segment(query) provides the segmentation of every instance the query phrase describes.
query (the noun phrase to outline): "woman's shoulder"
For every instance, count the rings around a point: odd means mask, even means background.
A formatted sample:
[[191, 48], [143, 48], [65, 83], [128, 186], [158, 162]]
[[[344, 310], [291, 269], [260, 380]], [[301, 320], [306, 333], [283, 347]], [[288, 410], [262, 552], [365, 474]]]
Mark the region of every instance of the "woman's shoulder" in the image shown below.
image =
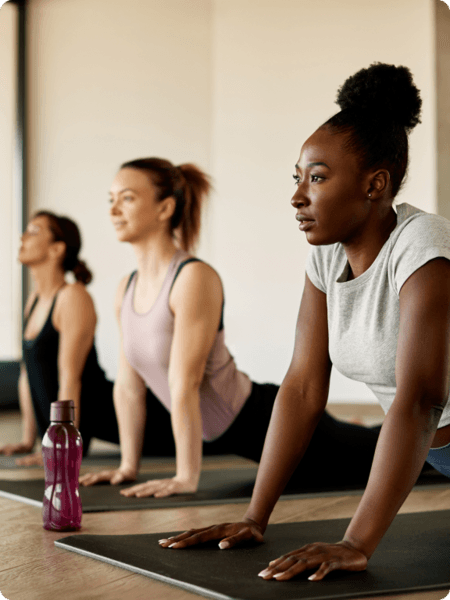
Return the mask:
[[222, 287], [221, 279], [215, 268], [203, 260], [193, 256], [190, 256], [181, 262], [177, 270], [172, 288], [179, 287], [195, 287], [199, 285], [214, 285]]
[[396, 254], [406, 248], [415, 248], [419, 251], [425, 249], [436, 246], [446, 248], [450, 248], [450, 221], [442, 216], [426, 212], [422, 210], [405, 203], [397, 207], [397, 226], [393, 233], [391, 244], [392, 252]]
[[87, 312], [95, 312], [93, 299], [83, 283], [79, 282], [67, 283], [60, 291], [58, 294], [55, 305], [55, 312], [57, 313], [81, 310]]
[[191, 256], [181, 263], [182, 269], [178, 269], [174, 280], [171, 287], [169, 303], [172, 308], [179, 302], [183, 304], [190, 301], [195, 303], [200, 300], [203, 302], [207, 299], [219, 302], [223, 301], [223, 287], [221, 279], [216, 269], [206, 262]]
[[391, 240], [389, 262], [390, 277], [396, 291], [398, 294], [405, 280], [419, 268], [431, 260], [442, 257], [450, 260], [450, 221], [444, 217], [426, 212], [406, 204], [397, 206], [398, 223]]

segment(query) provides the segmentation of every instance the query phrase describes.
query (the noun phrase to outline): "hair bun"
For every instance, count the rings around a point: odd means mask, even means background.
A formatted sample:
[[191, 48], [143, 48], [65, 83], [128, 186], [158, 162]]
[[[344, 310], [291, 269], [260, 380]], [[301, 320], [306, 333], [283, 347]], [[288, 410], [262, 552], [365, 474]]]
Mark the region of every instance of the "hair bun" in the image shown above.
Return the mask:
[[362, 69], [347, 79], [338, 91], [336, 103], [340, 106], [341, 110], [354, 110], [358, 112], [369, 113], [371, 118], [389, 120], [410, 130], [420, 122], [420, 115], [422, 102], [418, 88], [414, 84], [410, 70], [406, 67], [374, 62], [369, 68]]

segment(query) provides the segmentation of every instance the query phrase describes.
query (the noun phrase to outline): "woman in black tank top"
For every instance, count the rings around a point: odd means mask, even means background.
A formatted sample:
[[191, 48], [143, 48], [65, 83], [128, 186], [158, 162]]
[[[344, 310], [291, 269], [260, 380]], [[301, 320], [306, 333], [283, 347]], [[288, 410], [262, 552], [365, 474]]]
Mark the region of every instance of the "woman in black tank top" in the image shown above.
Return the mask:
[[[23, 358], [19, 380], [19, 399], [23, 422], [22, 443], [6, 445], [0, 448], [0, 453], [8, 454], [32, 452], [38, 434], [42, 438], [49, 424], [50, 406], [52, 401], [72, 399], [75, 403], [75, 423], [82, 435], [85, 455], [93, 435], [114, 442], [118, 441], [117, 425], [115, 421], [112, 399], [112, 382], [108, 381], [98, 363], [94, 340], [96, 317], [93, 301], [84, 286], [91, 281], [92, 276], [85, 263], [77, 257], [82, 243], [76, 223], [65, 217], [59, 217], [43, 210], [33, 217], [22, 237], [22, 243], [19, 253], [19, 261], [29, 268], [35, 284], [35, 291], [30, 295], [25, 310], [25, 323], [23, 335]], [[41, 453], [36, 453], [18, 460], [18, 464], [42, 464]], [[72, 271], [77, 282], [69, 285], [65, 280], [66, 271]], [[94, 413], [102, 409], [102, 432]]]

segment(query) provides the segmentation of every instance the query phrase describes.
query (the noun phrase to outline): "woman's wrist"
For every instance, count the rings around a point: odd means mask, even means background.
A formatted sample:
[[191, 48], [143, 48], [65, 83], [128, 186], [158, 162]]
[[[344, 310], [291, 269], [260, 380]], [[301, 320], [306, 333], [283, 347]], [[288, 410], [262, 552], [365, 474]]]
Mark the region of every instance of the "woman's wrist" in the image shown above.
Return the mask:
[[265, 532], [268, 523], [269, 517], [265, 518], [258, 518], [255, 514], [251, 513], [249, 509], [245, 514], [242, 520], [242, 521], [251, 525], [257, 526], [261, 531], [263, 533]]
[[196, 471], [180, 471], [178, 469], [174, 478], [181, 483], [185, 483], [197, 486], [199, 482], [200, 476], [200, 470]]
[[139, 465], [133, 465], [129, 463], [124, 463], [122, 462], [119, 468], [119, 472], [120, 471], [128, 476], [130, 476], [135, 477], [137, 474], [139, 469]]
[[28, 438], [23, 438], [21, 442], [21, 445], [24, 447], [25, 451], [30, 451], [30, 453], [33, 449], [35, 444], [35, 437], [34, 439]]

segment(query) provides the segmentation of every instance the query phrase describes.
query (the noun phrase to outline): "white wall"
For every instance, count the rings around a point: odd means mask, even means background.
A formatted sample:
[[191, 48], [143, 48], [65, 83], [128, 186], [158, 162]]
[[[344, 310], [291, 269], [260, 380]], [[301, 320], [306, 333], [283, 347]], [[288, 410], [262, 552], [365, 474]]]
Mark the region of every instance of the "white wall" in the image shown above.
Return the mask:
[[20, 342], [21, 314], [21, 275], [17, 257], [19, 245], [19, 208], [16, 203], [14, 185], [14, 162], [16, 91], [16, 52], [17, 30], [17, 6], [7, 3], [0, 9], [0, 169], [0, 207], [1, 211], [0, 230], [0, 360], [18, 359], [21, 355]]
[[441, 0], [435, 0], [436, 28], [436, 78], [437, 100], [437, 117], [436, 121], [437, 127], [438, 201], [438, 213], [449, 219], [450, 215], [450, 8]]
[[[97, 275], [91, 288], [100, 318], [98, 345], [102, 362], [112, 378], [116, 369], [117, 331], [112, 312], [112, 295], [120, 277], [134, 267], [131, 254], [116, 242], [108, 221], [106, 199], [112, 177], [119, 162], [142, 155], [164, 155], [176, 161], [193, 160], [213, 175], [216, 188], [199, 254], [216, 266], [225, 284], [227, 340], [240, 368], [259, 381], [281, 381], [290, 360], [308, 245], [297, 228], [289, 202], [294, 189], [291, 175], [303, 141], [338, 108], [333, 104], [338, 86], [352, 73], [376, 60], [410, 66], [424, 99], [423, 123], [412, 134], [410, 178], [401, 198], [428, 211], [436, 212], [435, 146], [434, 21], [433, 0], [339, 0], [128, 0], [31, 0], [29, 57], [31, 62], [31, 187], [32, 209], [47, 207], [73, 216], [81, 225], [85, 241], [84, 255]], [[330, 396], [332, 400], [371, 399], [366, 388], [334, 375]]]
[[[433, 11], [429, 0], [340, 0], [317, 0], [313, 2], [289, 0], [216, 0], [214, 27], [214, 95], [213, 168], [218, 192], [213, 209], [213, 260], [224, 280], [227, 299], [227, 327], [228, 337], [242, 367], [258, 380], [280, 381], [289, 363], [308, 247], [303, 234], [298, 230], [290, 200], [294, 190], [292, 174], [303, 141], [338, 108], [334, 103], [337, 89], [349, 75], [375, 61], [408, 65], [411, 69], [424, 101], [422, 124], [412, 133], [410, 178], [400, 198], [433, 213], [436, 209], [435, 180]], [[370, 399], [373, 395], [364, 387], [333, 373], [330, 399]]]
[[129, 248], [118, 243], [109, 220], [108, 190], [117, 169], [122, 162], [143, 156], [166, 156], [176, 162], [193, 161], [210, 171], [211, 63], [210, 55], [211, 9], [209, 0], [57, 0], [31, 0], [29, 14], [30, 105], [33, 109], [30, 118], [30, 190], [31, 212], [44, 207], [72, 217], [79, 223], [84, 241], [82, 254], [94, 272], [94, 281], [89, 288], [94, 297], [99, 318], [97, 342], [101, 362], [111, 378], [115, 375], [118, 350], [118, 332], [113, 310], [113, 298], [119, 280], [134, 268], [134, 260]]

